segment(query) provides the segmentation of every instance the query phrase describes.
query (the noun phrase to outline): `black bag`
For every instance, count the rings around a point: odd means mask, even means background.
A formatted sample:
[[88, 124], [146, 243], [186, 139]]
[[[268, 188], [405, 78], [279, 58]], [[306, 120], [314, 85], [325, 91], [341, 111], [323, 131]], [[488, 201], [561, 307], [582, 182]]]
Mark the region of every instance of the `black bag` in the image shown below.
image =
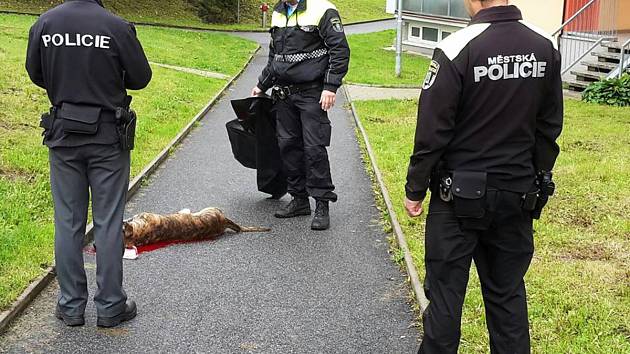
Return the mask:
[[64, 133], [69, 134], [95, 135], [98, 131], [100, 117], [102, 108], [97, 106], [81, 105], [67, 103], [63, 103], [57, 113], [56, 118], [60, 120], [59, 124]]
[[457, 217], [464, 218], [469, 218], [480, 219], [484, 217], [486, 212], [487, 172], [465, 171], [453, 171], [453, 182], [452, 191], [454, 202], [455, 213]]
[[276, 136], [275, 121], [272, 111], [272, 100], [265, 96], [260, 96], [230, 101], [238, 118], [226, 124], [227, 129], [234, 156], [243, 166], [257, 170], [257, 185], [259, 191], [275, 196], [284, 195], [287, 190], [287, 183], [283, 171], [282, 160]]
[[245, 167], [253, 169], [257, 169], [257, 140], [256, 135], [253, 131], [246, 130], [238, 119], [227, 122], [226, 126], [234, 157], [239, 162]]

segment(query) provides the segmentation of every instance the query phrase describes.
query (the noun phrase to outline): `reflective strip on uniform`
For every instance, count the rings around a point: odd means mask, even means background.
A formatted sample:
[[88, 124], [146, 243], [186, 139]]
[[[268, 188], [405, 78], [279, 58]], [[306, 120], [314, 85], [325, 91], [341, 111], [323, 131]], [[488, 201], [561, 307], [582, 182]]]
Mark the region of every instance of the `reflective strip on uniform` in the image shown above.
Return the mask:
[[282, 62], [286, 62], [295, 63], [300, 62], [311, 59], [316, 59], [325, 56], [328, 52], [327, 48], [323, 48], [307, 53], [302, 53], [283, 55], [275, 55], [274, 60]]
[[319, 26], [320, 21], [328, 9], [336, 9], [335, 5], [326, 0], [308, 0], [306, 11], [300, 11], [296, 10], [290, 17], [288, 23], [287, 22], [286, 11], [281, 12], [273, 11], [271, 27], [291, 27], [299, 25], [302, 26]]

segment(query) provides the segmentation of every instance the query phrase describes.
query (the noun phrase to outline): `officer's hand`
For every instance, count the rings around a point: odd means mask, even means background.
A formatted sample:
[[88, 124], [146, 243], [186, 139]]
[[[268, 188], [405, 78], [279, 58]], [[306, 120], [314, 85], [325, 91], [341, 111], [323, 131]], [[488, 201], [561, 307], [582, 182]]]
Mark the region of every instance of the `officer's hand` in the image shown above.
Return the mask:
[[258, 96], [263, 93], [261, 89], [256, 86], [252, 89], [251, 96]]
[[321, 106], [322, 110], [327, 111], [333, 107], [335, 103], [336, 99], [336, 93], [326, 90], [325, 89], [322, 93], [320, 101]]
[[424, 201], [412, 201], [407, 198], [405, 198], [404, 205], [405, 203], [405, 208], [407, 212], [410, 217], [418, 217], [423, 214], [422, 202]]

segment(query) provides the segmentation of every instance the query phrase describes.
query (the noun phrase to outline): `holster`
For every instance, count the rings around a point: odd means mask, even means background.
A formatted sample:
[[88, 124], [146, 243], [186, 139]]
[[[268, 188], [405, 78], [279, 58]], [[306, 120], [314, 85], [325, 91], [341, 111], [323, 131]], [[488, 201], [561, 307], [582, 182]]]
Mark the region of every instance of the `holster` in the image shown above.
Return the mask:
[[135, 138], [137, 119], [136, 112], [128, 108], [119, 107], [116, 111], [117, 128], [120, 140], [122, 150], [127, 151], [132, 151], [135, 147]]
[[486, 213], [487, 172], [469, 171], [453, 171], [452, 184], [452, 193], [454, 204], [455, 215], [459, 218], [465, 218], [480, 219], [484, 217]]
[[531, 212], [532, 218], [535, 219], [540, 219], [543, 210], [547, 204], [550, 197], [554, 195], [555, 191], [555, 184], [553, 181], [553, 173], [541, 171], [537, 176], [532, 191], [529, 192], [522, 197], [522, 206], [525, 211]]
[[53, 127], [56, 116], [56, 111], [57, 111], [56, 107], [51, 107], [49, 111], [49, 112], [44, 113], [41, 115], [40, 122], [40, 127], [43, 128], [42, 137], [43, 135], [43, 144], [48, 139], [51, 133], [51, 131]]
[[83, 105], [68, 103], [64, 102], [56, 113], [56, 119], [60, 120], [60, 127], [64, 133], [69, 134], [94, 135], [98, 132], [99, 125], [101, 116], [102, 108], [98, 106]]

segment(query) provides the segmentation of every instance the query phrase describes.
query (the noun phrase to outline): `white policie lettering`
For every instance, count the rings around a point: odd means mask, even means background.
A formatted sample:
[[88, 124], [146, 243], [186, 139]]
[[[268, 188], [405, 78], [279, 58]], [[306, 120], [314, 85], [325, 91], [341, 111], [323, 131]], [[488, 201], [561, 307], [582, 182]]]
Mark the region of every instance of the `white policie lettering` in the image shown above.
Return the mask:
[[42, 41], [45, 47], [49, 47], [51, 45], [57, 47], [65, 46], [66, 47], [93, 47], [103, 49], [110, 49], [110, 45], [111, 37], [102, 35], [80, 34], [73, 35], [68, 33], [64, 34], [45, 34], [41, 36]]
[[476, 83], [480, 82], [482, 78], [486, 77], [493, 81], [514, 79], [527, 78], [545, 78], [547, 62], [541, 62], [537, 61], [535, 54], [531, 54], [521, 55], [499, 56], [488, 58], [488, 66], [476, 66], [473, 68], [475, 81]]

